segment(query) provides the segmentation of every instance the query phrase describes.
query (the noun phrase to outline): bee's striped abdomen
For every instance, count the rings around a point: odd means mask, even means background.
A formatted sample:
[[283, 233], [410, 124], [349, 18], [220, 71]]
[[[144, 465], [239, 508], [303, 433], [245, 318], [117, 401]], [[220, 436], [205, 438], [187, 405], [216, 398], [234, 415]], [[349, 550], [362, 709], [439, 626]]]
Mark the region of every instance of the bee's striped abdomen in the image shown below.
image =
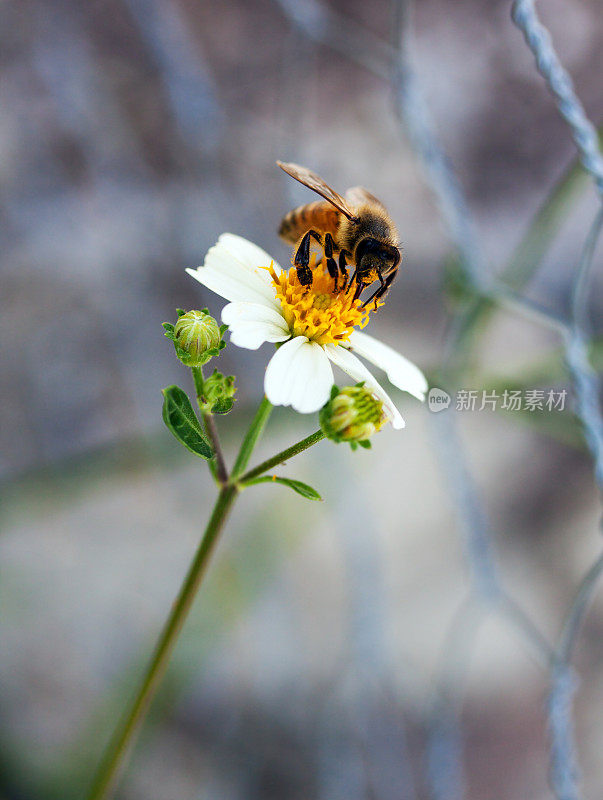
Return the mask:
[[325, 201], [315, 201], [315, 202], [298, 207], [287, 214], [283, 219], [279, 228], [279, 234], [287, 243], [294, 244], [309, 230], [313, 229], [321, 233], [330, 233], [335, 237], [339, 224], [340, 212], [329, 203]]

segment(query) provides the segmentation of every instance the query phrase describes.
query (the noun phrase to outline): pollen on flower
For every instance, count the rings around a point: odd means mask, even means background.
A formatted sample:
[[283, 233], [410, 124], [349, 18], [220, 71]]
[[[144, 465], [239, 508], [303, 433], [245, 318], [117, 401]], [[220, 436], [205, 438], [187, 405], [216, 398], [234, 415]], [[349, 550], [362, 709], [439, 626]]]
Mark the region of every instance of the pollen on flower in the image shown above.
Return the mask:
[[[362, 300], [353, 300], [353, 288], [346, 293], [339, 285], [339, 291], [334, 292], [334, 280], [327, 272], [324, 258], [316, 265], [316, 255], [312, 253], [311, 267], [313, 274], [312, 286], [301, 285], [294, 267], [277, 275], [272, 265], [268, 269], [276, 290], [276, 295], [281, 303], [282, 313], [290, 329], [293, 336], [305, 336], [310, 340], [322, 345], [329, 344], [338, 344], [348, 340], [355, 327], [363, 328], [367, 324], [370, 312], [376, 310], [374, 302], [368, 308], [362, 308]], [[383, 303], [379, 302], [377, 308]]]

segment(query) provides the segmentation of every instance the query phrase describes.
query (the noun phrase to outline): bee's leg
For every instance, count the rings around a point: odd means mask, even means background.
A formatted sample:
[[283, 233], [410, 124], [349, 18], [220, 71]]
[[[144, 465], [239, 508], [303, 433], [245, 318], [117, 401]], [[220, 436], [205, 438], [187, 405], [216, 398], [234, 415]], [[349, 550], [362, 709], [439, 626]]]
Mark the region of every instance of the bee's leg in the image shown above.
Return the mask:
[[381, 297], [386, 295], [395, 279], [398, 273], [396, 268], [385, 280], [385, 285], [382, 290], [379, 290], [378, 300]]
[[347, 250], [341, 249], [339, 256], [339, 269], [340, 273], [343, 277], [344, 281], [342, 289], [345, 291], [347, 287], [348, 274], [346, 260], [347, 255], [349, 255]]
[[[357, 301], [360, 296], [360, 295], [364, 289], [368, 285], [363, 282], [359, 280], [358, 280], [356, 289], [354, 293], [353, 301]], [[354, 276], [355, 278], [356, 273], [355, 271]], [[366, 304], [363, 304], [363, 308], [364, 306]]]
[[358, 271], [357, 267], [354, 271], [350, 280], [347, 284], [346, 289], [346, 293], [349, 291], [356, 278]]
[[381, 274], [379, 273], [380, 286], [377, 289], [369, 299], [363, 303], [363, 307], [367, 306], [371, 301], [375, 300], [375, 303], [380, 299], [386, 295], [393, 281], [396, 276], [396, 271], [394, 271], [384, 280]]
[[366, 307], [371, 301], [378, 299], [386, 293], [389, 285], [379, 270], [377, 270], [377, 274], [380, 284], [376, 291], [366, 300], [363, 302], [362, 307]]
[[310, 262], [310, 243], [312, 236], [319, 244], [323, 244], [320, 235], [312, 229], [305, 233], [295, 254], [294, 260], [294, 264], [296, 268], [299, 281], [302, 286], [310, 286], [312, 283], [312, 271], [309, 266]]
[[333, 256], [333, 239], [331, 233], [325, 233], [324, 250], [326, 260], [326, 264], [330, 277], [334, 279], [334, 291], [337, 292], [338, 284], [338, 268]]

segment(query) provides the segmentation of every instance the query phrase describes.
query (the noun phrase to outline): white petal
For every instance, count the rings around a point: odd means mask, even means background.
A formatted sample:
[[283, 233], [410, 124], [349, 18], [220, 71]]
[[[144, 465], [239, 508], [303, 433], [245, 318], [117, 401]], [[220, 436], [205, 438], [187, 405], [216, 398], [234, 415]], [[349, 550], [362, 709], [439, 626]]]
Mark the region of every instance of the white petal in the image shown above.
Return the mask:
[[242, 238], [231, 234], [223, 234], [215, 245], [208, 251], [203, 265], [195, 270], [187, 268], [186, 272], [211, 290], [230, 301], [245, 301], [258, 303], [279, 309], [281, 304], [276, 298], [274, 286], [267, 270], [261, 268], [270, 266], [271, 258], [262, 249]]
[[269, 265], [271, 261], [277, 274], [280, 273], [281, 269], [277, 262], [273, 260], [269, 254], [256, 244], [240, 236], [230, 233], [224, 233], [219, 238], [218, 242], [222, 244], [230, 250], [241, 262], [251, 264]]
[[311, 413], [319, 410], [328, 401], [333, 383], [333, 373], [328, 359], [322, 346], [314, 342], [309, 342], [307, 337], [296, 337], [281, 346], [274, 355], [267, 366], [264, 387], [267, 398], [275, 405], [290, 405], [299, 413]]
[[405, 423], [391, 399], [359, 359], [346, 349], [339, 345], [333, 345], [329, 344], [324, 346], [327, 356], [338, 366], [352, 377], [355, 381], [364, 381], [366, 388], [373, 392], [381, 400], [394, 428], [399, 429], [405, 427]]
[[276, 309], [256, 303], [240, 302], [235, 302], [227, 304], [222, 311], [222, 321], [230, 327], [230, 339], [237, 346], [254, 350], [258, 348], [265, 342], [283, 342], [290, 338], [291, 334], [286, 322], [282, 316]]
[[408, 392], [420, 400], [424, 401], [428, 386], [425, 377], [419, 368], [391, 347], [362, 332], [355, 330], [350, 336], [348, 349], [353, 351], [385, 371], [391, 383], [400, 389]]

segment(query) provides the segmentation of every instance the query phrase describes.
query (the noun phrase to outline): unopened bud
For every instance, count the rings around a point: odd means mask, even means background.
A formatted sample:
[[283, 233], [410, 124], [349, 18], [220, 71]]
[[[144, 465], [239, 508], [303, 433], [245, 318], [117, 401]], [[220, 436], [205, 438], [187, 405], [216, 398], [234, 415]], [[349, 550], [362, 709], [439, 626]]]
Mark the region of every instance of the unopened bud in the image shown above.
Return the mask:
[[368, 440], [387, 420], [381, 400], [377, 399], [366, 387], [359, 385], [338, 390], [334, 387], [331, 398], [318, 414], [321, 428], [326, 437], [336, 442], [349, 442], [354, 447], [358, 444], [369, 447]]
[[213, 374], [204, 380], [203, 387], [203, 398], [204, 404], [208, 412], [215, 414], [224, 414], [231, 410], [234, 403], [234, 396], [236, 392], [236, 388], [234, 384], [235, 380], [234, 376], [225, 376], [216, 370], [214, 370]]
[[221, 333], [219, 325], [213, 317], [204, 311], [193, 310], [181, 315], [173, 328], [173, 339], [178, 357], [186, 366], [193, 367], [204, 365], [213, 356], [219, 354], [221, 342]]

